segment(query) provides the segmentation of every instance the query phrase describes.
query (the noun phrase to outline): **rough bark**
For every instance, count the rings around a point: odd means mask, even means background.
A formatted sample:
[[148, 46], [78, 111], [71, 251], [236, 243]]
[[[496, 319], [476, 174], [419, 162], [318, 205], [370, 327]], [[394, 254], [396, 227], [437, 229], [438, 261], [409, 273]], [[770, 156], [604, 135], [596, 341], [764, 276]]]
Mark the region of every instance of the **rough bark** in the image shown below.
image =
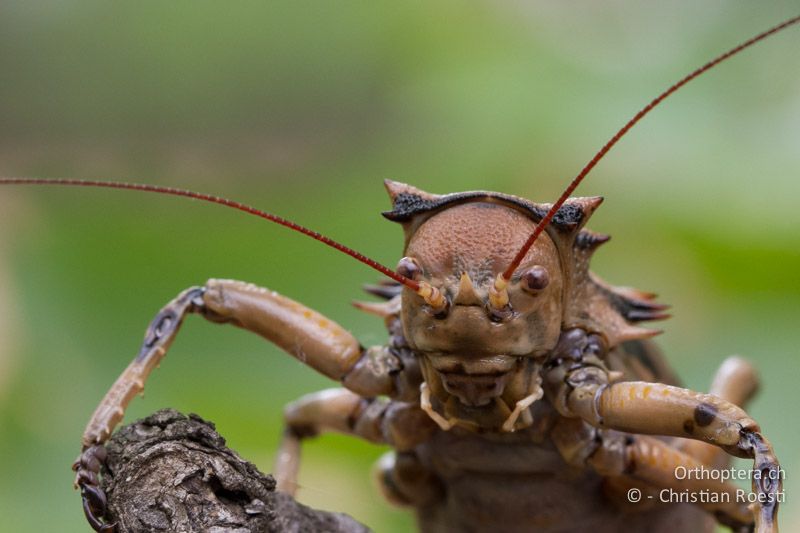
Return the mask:
[[174, 410], [164, 409], [120, 429], [107, 444], [108, 460], [102, 483], [109, 500], [109, 519], [117, 523], [118, 533], [163, 532], [256, 533], [269, 532], [327, 532], [360, 533], [370, 530], [346, 515], [314, 510], [298, 503], [286, 494], [275, 492], [275, 481], [271, 476], [262, 474], [256, 467], [225, 446], [225, 439], [217, 433], [213, 424], [195, 415], [186, 416]]

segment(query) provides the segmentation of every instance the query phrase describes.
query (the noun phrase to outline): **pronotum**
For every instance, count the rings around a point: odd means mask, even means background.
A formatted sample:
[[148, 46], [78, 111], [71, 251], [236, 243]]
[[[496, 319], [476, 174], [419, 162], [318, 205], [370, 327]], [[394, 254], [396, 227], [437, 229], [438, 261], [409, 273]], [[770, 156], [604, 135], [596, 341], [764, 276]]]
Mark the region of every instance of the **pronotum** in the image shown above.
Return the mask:
[[[637, 282], [636, 285], [641, 286], [648, 289], [650, 285], [647, 283]], [[627, 280], [619, 279], [613, 276], [612, 280], [618, 282], [624, 282]], [[549, 200], [549, 198], [543, 198], [537, 194], [535, 197], [538, 200]], [[133, 329], [140, 328], [142, 327], [137, 323], [132, 325]], [[271, 286], [274, 286], [269, 279], [264, 283]], [[525, 196], [534, 197], [534, 193], [528, 193], [526, 192]], [[176, 357], [171, 357], [170, 360], [173, 361], [179, 358]], [[608, 254], [611, 252], [607, 249], [604, 254]], [[596, 226], [592, 226], [596, 229], [605, 229], [603, 228], [597, 228]], [[606, 277], [611, 277], [611, 274], [606, 274]], [[747, 354], [754, 358], [754, 354]], [[719, 356], [721, 357], [725, 353], [720, 353]], [[598, 188], [602, 191], [602, 186]], [[595, 176], [593, 177], [596, 179], [599, 177]], [[620, 240], [618, 236], [616, 240]], [[170, 364], [178, 364], [173, 362]], [[306, 299], [307, 304], [309, 299]], [[461, 188], [467, 188], [466, 186]], [[253, 279], [251, 275], [250, 279]], [[261, 280], [261, 277], [257, 278]], [[434, 188], [432, 187], [426, 187], [429, 188]], [[496, 188], [501, 188], [499, 187], [493, 187]], [[281, 291], [284, 292], [289, 292], [287, 291]], [[718, 356], [717, 360], [720, 358]], [[186, 336], [186, 333], [183, 334]], [[608, 209], [608, 207], [605, 208]]]

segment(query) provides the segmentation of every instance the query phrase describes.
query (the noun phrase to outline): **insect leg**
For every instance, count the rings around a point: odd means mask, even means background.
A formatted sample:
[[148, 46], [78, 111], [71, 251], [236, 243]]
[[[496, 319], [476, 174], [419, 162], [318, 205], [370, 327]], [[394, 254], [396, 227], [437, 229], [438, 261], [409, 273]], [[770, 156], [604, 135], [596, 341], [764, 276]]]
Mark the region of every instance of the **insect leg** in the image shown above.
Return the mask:
[[104, 523], [103, 518], [106, 513], [106, 497], [99, 485], [99, 475], [106, 456], [106, 451], [103, 445], [122, 418], [126, 407], [137, 394], [143, 391], [145, 382], [149, 374], [160, 363], [186, 315], [201, 308], [204, 289], [199, 287], [193, 287], [184, 291], [160, 310], [148, 328], [142, 348], [137, 356], [117, 379], [96, 409], [84, 431], [82, 439], [82, 452], [71, 468], [76, 471], [75, 486], [81, 490], [84, 513], [91, 527], [99, 532], [113, 532], [116, 525]]
[[622, 382], [609, 384], [608, 371], [603, 367], [585, 364], [577, 367], [573, 364], [567, 370], [562, 366], [560, 371], [551, 370], [550, 377], [563, 376], [561, 387], [550, 378], [550, 393], [555, 405], [566, 416], [579, 417], [593, 426], [631, 433], [684, 437], [708, 442], [736, 456], [754, 459], [753, 488], [757, 501], [754, 505], [756, 532], [776, 531], [775, 523], [782, 484], [782, 473], [771, 445], [761, 434], [758, 424], [740, 408], [718, 397], [664, 384], [641, 382]]
[[[709, 392], [713, 395], [741, 407], [745, 407], [747, 403], [756, 393], [759, 385], [758, 378], [755, 368], [746, 360], [740, 357], [732, 356], [725, 360], [716, 373]], [[717, 447], [707, 443], [696, 440], [685, 440], [681, 443], [680, 448], [700, 461], [707, 466], [713, 468], [724, 468], [728, 464], [730, 456]]]
[[276, 460], [274, 474], [278, 482], [278, 490], [294, 495], [297, 485], [297, 474], [299, 467], [301, 440], [329, 431], [357, 436], [374, 443], [389, 444], [400, 450], [409, 450], [421, 442], [427, 440], [435, 429], [433, 422], [415, 404], [393, 401], [386, 398], [364, 398], [346, 389], [339, 388], [321, 391], [307, 395], [288, 405], [284, 411], [286, 427]]
[[[644, 482], [658, 489], [658, 495], [654, 495], [654, 499], [669, 501], [670, 494], [709, 495], [708, 502], [701, 501], [697, 504], [715, 515], [720, 522], [735, 528], [749, 528], [753, 522], [753, 516], [746, 503], [737, 498], [737, 487], [729, 483], [700, 476], [690, 476], [676, 475], [677, 472], [700, 471], [703, 464], [684, 452], [675, 448], [665, 441], [652, 437], [638, 435], [623, 437], [623, 446], [604, 445], [588, 461], [599, 471], [612, 466], [622, 465], [622, 471], [616, 473], [634, 482]], [[714, 494], [717, 502], [709, 496]]]
[[294, 495], [297, 486], [296, 482], [300, 456], [300, 443], [302, 439], [315, 436], [326, 431], [331, 431], [358, 436], [372, 442], [380, 444], [384, 443], [380, 423], [389, 400], [384, 398], [376, 399], [365, 399], [346, 389], [340, 388], [324, 390], [307, 395], [287, 405], [284, 410], [285, 429], [272, 474], [276, 477], [278, 490]]
[[99, 476], [105, 453], [103, 445], [123, 417], [127, 405], [143, 389], [148, 376], [164, 357], [186, 315], [195, 312], [216, 323], [230, 323], [263, 336], [324, 375], [340, 381], [348, 388], [363, 396], [369, 397], [393, 393], [396, 377], [401, 374], [402, 366], [388, 350], [374, 349], [364, 350], [353, 336], [339, 325], [316, 312], [275, 292], [246, 283], [227, 280], [209, 280], [205, 286], [187, 289], [160, 310], [149, 326], [139, 353], [108, 391], [88, 423], [82, 438], [82, 453], [73, 465], [76, 475], [76, 485], [81, 489], [85, 513], [92, 527], [99, 531], [111, 531], [114, 527], [101, 521], [106, 505], [105, 496], [99, 488]]
[[569, 464], [579, 467], [589, 467], [608, 479], [605, 487], [610, 490], [609, 496], [623, 505], [628, 500], [628, 489], [639, 488], [641, 498], [630, 510], [643, 511], [663, 500], [663, 490], [677, 493], [698, 494], [704, 493], [718, 495], [720, 501], [698, 502], [705, 510], [713, 513], [725, 523], [738, 526], [748, 526], [753, 524], [752, 514], [744, 503], [737, 501], [736, 487], [726, 482], [713, 479], [703, 479], [698, 476], [680, 476], [675, 474], [679, 467], [687, 469], [700, 468], [704, 465], [669, 442], [652, 437], [628, 434], [616, 431], [596, 428], [578, 418], [562, 418], [553, 429], [551, 437], [562, 456]]

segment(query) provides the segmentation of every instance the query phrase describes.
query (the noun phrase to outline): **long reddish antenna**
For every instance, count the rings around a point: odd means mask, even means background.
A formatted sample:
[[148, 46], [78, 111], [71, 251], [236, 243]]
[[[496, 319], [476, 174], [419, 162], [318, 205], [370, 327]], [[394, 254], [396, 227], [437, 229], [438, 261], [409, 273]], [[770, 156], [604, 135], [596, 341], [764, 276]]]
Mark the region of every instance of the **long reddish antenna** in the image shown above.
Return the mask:
[[800, 16], [795, 16], [757, 35], [720, 55], [692, 72], [668, 88], [644, 107], [619, 130], [593, 157], [573, 180], [539, 223], [506, 270], [501, 275], [504, 282], [508, 281], [538, 237], [550, 222], [556, 213], [575, 189], [595, 166], [618, 141], [638, 122], [655, 107], [670, 95], [689, 82], [732, 56], [762, 40], [800, 21]]
[[222, 205], [248, 213], [276, 223], [308, 236], [350, 256], [396, 281], [415, 291], [420, 291], [420, 285], [417, 281], [407, 278], [354, 250], [317, 232], [278, 216], [239, 202], [207, 194], [177, 188], [145, 184], [75, 179], [6, 178], [0, 178], [0, 185], [53, 185], [97, 187], [132, 190], [180, 196]]

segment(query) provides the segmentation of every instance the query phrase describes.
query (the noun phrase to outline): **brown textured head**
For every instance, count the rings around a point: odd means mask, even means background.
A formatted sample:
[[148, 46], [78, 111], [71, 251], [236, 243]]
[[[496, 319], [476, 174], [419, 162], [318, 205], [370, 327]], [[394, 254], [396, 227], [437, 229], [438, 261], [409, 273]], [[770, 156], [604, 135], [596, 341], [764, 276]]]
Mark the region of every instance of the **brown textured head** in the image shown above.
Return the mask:
[[523, 263], [507, 285], [507, 298], [499, 304], [492, 294], [495, 279], [505, 268], [536, 226], [535, 219], [543, 209], [514, 197], [482, 192], [435, 196], [408, 186], [391, 182], [386, 184], [392, 196], [394, 209], [384, 216], [402, 223], [406, 234], [405, 258], [400, 261], [398, 272], [435, 287], [448, 302], [444, 309], [433, 307], [415, 291], [403, 290], [401, 316], [406, 340], [419, 355], [427, 390], [432, 416], [446, 427], [450, 422], [484, 428], [494, 428], [517, 423], [507, 421], [515, 403], [536, 390], [534, 372], [536, 356], [545, 354], [555, 346], [561, 331], [563, 280], [559, 251], [547, 234], [528, 252]]
[[[449, 303], [447, 313], [433, 313], [420, 297], [407, 290], [403, 300], [403, 318], [407, 339], [415, 349], [426, 352], [457, 353], [476, 357], [500, 355], [521, 356], [544, 353], [555, 345], [560, 331], [561, 318], [562, 278], [558, 253], [551, 239], [545, 236], [529, 253], [508, 287], [510, 303], [506, 309], [494, 309], [489, 300], [489, 292], [497, 275], [504, 269], [535, 226], [535, 222], [513, 207], [492, 202], [472, 201], [441, 210], [424, 220], [409, 238], [404, 255], [416, 261], [421, 271], [418, 276], [443, 292]], [[529, 290], [523, 274], [534, 268], [540, 272], [547, 272], [547, 284], [539, 289]]]
[[425, 382], [421, 406], [445, 429], [451, 423], [482, 428], [518, 429], [529, 423], [511, 414], [517, 401], [542, 394], [536, 380], [543, 357], [555, 347], [562, 329], [578, 327], [602, 335], [612, 347], [625, 340], [650, 336], [654, 332], [635, 326], [637, 321], [655, 319], [662, 308], [650, 302], [650, 296], [636, 291], [608, 286], [590, 273], [588, 267], [592, 252], [609, 237], [582, 229], [602, 198], [570, 198], [563, 204], [508, 281], [500, 287], [496, 281], [549, 210], [551, 204], [541, 204], [511, 195], [482, 191], [435, 195], [402, 183], [386, 181], [394, 208], [383, 216], [402, 224], [405, 236], [405, 256], [398, 266], [398, 273], [436, 289], [446, 304], [408, 289], [402, 291], [401, 316], [406, 340], [419, 356]]

